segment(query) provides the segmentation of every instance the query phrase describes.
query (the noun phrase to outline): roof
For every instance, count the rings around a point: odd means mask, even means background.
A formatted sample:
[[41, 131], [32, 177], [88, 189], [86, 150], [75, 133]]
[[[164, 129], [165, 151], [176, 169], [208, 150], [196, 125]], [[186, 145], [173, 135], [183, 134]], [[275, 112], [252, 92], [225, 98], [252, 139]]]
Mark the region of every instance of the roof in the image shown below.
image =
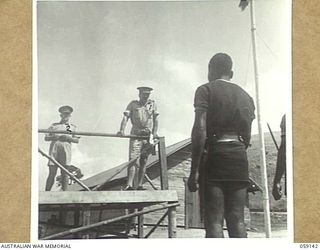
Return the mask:
[[[123, 179], [127, 177], [127, 174], [126, 167], [124, 167], [131, 163], [129, 162], [125, 162], [125, 163], [97, 174], [81, 181], [89, 187], [93, 187], [99, 185], [103, 183], [108, 179], [110, 183], [114, 181]], [[168, 157], [191, 145], [191, 139], [189, 138], [184, 140], [167, 147], [166, 146], [166, 151], [167, 157]], [[149, 168], [149, 170], [159, 162], [158, 156], [156, 155], [151, 155], [148, 160], [147, 165], [147, 173]], [[83, 189], [79, 184], [75, 183], [68, 188], [68, 191], [79, 191]], [[117, 174], [115, 173], [120, 172]]]

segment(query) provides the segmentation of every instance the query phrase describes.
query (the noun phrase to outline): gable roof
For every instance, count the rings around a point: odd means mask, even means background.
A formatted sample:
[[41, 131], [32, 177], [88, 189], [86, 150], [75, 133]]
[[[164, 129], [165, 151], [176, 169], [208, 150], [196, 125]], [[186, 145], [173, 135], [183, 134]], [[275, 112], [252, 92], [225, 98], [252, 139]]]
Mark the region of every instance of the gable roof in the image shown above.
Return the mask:
[[[101, 184], [107, 180], [110, 179], [106, 185], [109, 186], [113, 186], [119, 184], [124, 183], [125, 179], [127, 176], [127, 170], [126, 166], [130, 163], [125, 161], [125, 163], [97, 174], [81, 181], [89, 187], [93, 187]], [[191, 139], [189, 138], [184, 140], [167, 147], [166, 148], [166, 153], [167, 157], [174, 156], [174, 154], [178, 152], [183, 149], [185, 149], [191, 145]], [[147, 173], [153, 172], [149, 177], [153, 179], [158, 177], [160, 173], [152, 171], [159, 163], [158, 155], [151, 155], [148, 160], [147, 165]], [[79, 191], [83, 189], [79, 184], [76, 183], [71, 185], [68, 189], [68, 191]], [[168, 162], [168, 169], [174, 166]], [[118, 172], [119, 172], [116, 176], [113, 176]], [[190, 153], [185, 157], [190, 156]], [[120, 173], [119, 171], [122, 169], [123, 169]]]

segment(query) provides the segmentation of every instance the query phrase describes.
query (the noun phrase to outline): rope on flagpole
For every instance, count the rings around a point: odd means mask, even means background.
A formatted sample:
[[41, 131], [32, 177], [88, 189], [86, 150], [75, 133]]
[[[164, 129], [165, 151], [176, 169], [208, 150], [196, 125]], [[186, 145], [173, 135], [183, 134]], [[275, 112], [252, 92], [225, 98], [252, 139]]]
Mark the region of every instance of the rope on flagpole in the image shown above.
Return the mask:
[[254, 0], [250, 0], [251, 25], [253, 56], [254, 67], [255, 79], [256, 103], [257, 109], [257, 116], [259, 136], [260, 148], [261, 172], [262, 183], [263, 193], [263, 200], [264, 216], [265, 228], [266, 238], [271, 238], [271, 229], [270, 206], [269, 201], [268, 182], [267, 178], [266, 159], [265, 146], [264, 139], [264, 135], [262, 127], [262, 118], [260, 104], [260, 96], [258, 62], [257, 56], [256, 35], [255, 12]]
[[256, 31], [256, 33], [259, 38], [263, 43], [265, 47], [269, 50], [270, 54], [276, 59], [278, 59], [278, 57], [274, 51], [273, 53], [273, 51], [269, 45], [267, 43], [262, 37], [259, 33], [259, 32]]

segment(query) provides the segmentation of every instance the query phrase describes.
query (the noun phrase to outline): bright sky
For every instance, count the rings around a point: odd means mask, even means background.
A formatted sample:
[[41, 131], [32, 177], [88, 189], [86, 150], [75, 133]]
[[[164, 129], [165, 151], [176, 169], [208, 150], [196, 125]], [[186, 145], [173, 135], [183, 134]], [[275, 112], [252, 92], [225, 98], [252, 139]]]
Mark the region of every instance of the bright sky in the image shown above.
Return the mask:
[[[48, 128], [51, 123], [59, 121], [58, 107], [62, 105], [71, 105], [74, 109], [72, 123], [78, 126], [79, 131], [114, 133], [118, 131], [124, 109], [131, 100], [138, 98], [136, 87], [146, 85], [154, 88], [151, 98], [156, 101], [160, 112], [159, 135], [165, 136], [167, 145], [173, 144], [190, 136], [194, 116], [193, 105], [193, 98], [195, 90], [198, 86], [207, 82], [207, 66], [210, 59], [216, 52], [226, 52], [234, 59], [234, 76], [233, 81], [241, 86], [255, 98], [249, 8], [242, 12], [238, 7], [239, 0], [212, 0], [200, 2], [38, 2], [39, 128]], [[279, 130], [279, 123], [289, 104], [290, 88], [291, 49], [290, 28], [290, 0], [256, 0], [257, 41], [260, 79], [263, 122], [264, 130], [268, 121], [274, 130]], [[80, 167], [86, 176], [97, 173], [126, 161], [128, 157], [128, 143], [126, 139], [82, 137], [79, 144], [73, 146], [73, 164]], [[46, 161], [40, 156], [40, 189], [43, 189], [47, 172]], [[40, 134], [39, 147], [47, 151], [49, 145]], [[257, 133], [257, 123], [255, 119], [253, 133]]]

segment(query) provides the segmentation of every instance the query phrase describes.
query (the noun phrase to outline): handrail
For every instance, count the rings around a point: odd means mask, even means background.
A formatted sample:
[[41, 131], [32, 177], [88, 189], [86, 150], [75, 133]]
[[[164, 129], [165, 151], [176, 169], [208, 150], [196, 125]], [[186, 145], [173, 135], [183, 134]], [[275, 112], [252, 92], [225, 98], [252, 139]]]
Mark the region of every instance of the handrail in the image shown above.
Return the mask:
[[149, 136], [145, 136], [129, 135], [121, 135], [109, 133], [93, 132], [81, 132], [79, 131], [71, 132], [63, 130], [56, 130], [44, 129], [40, 129], [39, 128], [38, 133], [42, 133], [59, 134], [77, 135], [88, 136], [107, 137], [125, 138], [140, 139], [145, 139], [145, 140], [149, 139]]
[[[55, 134], [79, 135], [86, 136], [110, 137], [121, 138], [128, 138], [144, 140], [150, 140], [150, 136], [125, 135], [121, 135], [109, 133], [89, 132], [72, 131], [60, 130], [42, 129], [38, 129], [38, 133]], [[160, 168], [160, 177], [161, 189], [164, 190], [168, 189], [167, 165], [165, 142], [165, 141], [164, 137], [160, 137], [159, 136], [152, 138], [155, 139], [152, 144], [153, 146], [158, 145], [158, 149]], [[97, 187], [99, 188], [102, 186], [100, 185]], [[120, 173], [118, 172], [117, 171], [116, 175]], [[82, 186], [81, 183], [80, 186]]]

